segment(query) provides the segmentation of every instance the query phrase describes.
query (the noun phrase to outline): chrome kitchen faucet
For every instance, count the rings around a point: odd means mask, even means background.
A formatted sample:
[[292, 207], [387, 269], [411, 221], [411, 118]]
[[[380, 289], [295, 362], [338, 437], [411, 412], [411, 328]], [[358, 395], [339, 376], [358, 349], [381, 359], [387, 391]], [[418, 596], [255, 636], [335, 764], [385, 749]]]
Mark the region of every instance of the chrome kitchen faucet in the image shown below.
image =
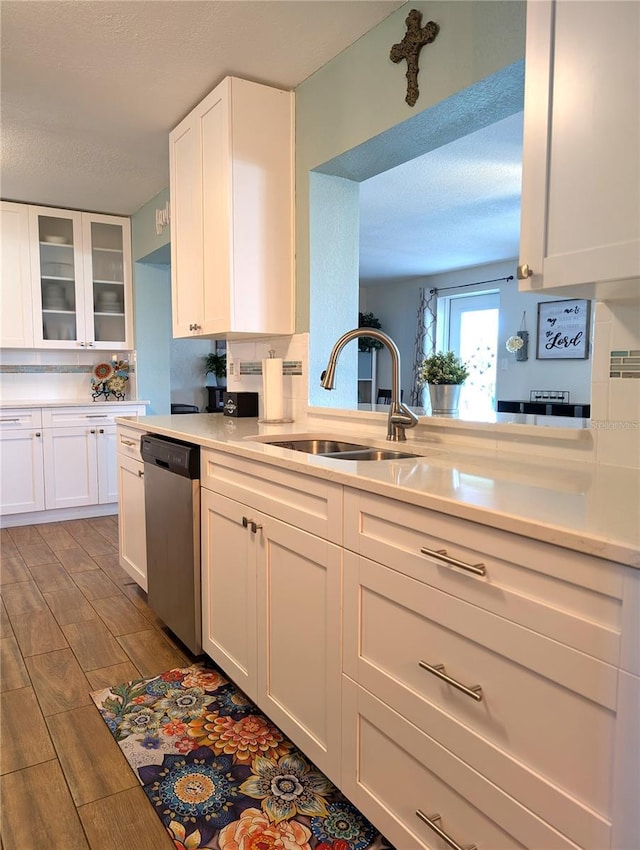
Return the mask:
[[326, 369], [321, 376], [321, 386], [325, 389], [330, 390], [334, 389], [336, 367], [340, 353], [346, 344], [359, 337], [368, 337], [376, 339], [383, 343], [391, 355], [392, 366], [391, 399], [388, 418], [387, 439], [394, 441], [406, 441], [405, 429], [415, 427], [418, 423], [418, 418], [405, 404], [400, 401], [400, 354], [396, 344], [389, 336], [378, 330], [370, 328], [357, 328], [347, 332], [337, 340], [332, 349]]

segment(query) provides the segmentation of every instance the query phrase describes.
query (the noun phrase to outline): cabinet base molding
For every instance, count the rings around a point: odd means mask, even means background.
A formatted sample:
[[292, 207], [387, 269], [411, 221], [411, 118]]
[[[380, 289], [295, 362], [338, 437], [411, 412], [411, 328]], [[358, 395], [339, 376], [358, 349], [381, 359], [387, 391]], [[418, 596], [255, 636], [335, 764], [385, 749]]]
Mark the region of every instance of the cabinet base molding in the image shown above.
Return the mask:
[[90, 518], [113, 515], [117, 515], [118, 511], [117, 502], [107, 504], [84, 506], [8, 515], [0, 517], [0, 528], [56, 522], [75, 519]]

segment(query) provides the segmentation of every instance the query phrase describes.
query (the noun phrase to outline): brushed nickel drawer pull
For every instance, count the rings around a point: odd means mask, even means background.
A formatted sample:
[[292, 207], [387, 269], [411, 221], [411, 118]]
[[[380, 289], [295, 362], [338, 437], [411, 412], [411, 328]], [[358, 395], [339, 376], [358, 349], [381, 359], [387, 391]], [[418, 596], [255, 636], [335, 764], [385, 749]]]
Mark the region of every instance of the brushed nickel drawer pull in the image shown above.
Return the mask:
[[448, 556], [446, 550], [433, 550], [423, 546], [420, 551], [421, 553], [435, 558], [448, 565], [454, 566], [478, 575], [486, 576], [486, 567], [484, 563], [472, 564], [468, 564], [450, 556]]
[[99, 419], [108, 418], [108, 414], [86, 414], [86, 418], [91, 419]]
[[482, 688], [480, 685], [466, 686], [452, 678], [445, 673], [445, 668], [443, 664], [431, 665], [422, 660], [417, 663], [421, 668], [431, 673], [462, 692], [466, 695], [477, 701], [482, 701], [483, 697], [482, 692]]
[[473, 844], [469, 845], [461, 845], [450, 836], [436, 823], [441, 820], [441, 816], [437, 813], [429, 815], [424, 814], [421, 810], [416, 810], [417, 817], [436, 833], [452, 850], [477, 850], [477, 845]]
[[0, 419], [0, 422], [19, 422], [21, 421], [19, 417], [17, 418], [8, 418], [4, 417]]
[[130, 440], [122, 438], [121, 443], [128, 446], [134, 446], [136, 445], [135, 441]]

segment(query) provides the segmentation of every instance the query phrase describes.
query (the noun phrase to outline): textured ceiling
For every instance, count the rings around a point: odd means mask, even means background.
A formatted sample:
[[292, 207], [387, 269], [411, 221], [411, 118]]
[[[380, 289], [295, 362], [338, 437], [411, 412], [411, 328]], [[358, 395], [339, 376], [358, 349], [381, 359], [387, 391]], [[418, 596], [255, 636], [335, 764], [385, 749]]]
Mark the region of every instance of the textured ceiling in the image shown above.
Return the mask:
[[[3, 199], [119, 214], [131, 215], [168, 184], [168, 134], [170, 129], [227, 74], [292, 89], [402, 4], [399, 0], [54, 0], [0, 0], [2, 149], [0, 191]], [[371, 283], [463, 267], [515, 256], [518, 248], [522, 115], [501, 121], [361, 183], [361, 277]]]
[[397, 0], [126, 0], [120, 3], [109, 0], [2, 0], [0, 7], [1, 37], [1, 100], [2, 151], [0, 193], [4, 199], [119, 214], [132, 214], [168, 184], [168, 132], [190, 109], [227, 74], [292, 89], [401, 5]]
[[523, 114], [520, 112], [362, 182], [360, 186], [360, 278], [363, 285], [409, 277], [428, 275], [517, 257], [519, 241]]

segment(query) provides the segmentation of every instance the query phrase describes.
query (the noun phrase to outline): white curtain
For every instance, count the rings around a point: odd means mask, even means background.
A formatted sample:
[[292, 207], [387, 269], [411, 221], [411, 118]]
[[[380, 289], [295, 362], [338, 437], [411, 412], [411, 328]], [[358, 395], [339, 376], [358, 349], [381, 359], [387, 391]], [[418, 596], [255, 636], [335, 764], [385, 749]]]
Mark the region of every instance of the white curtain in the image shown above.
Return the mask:
[[435, 353], [436, 341], [437, 307], [437, 289], [420, 288], [418, 298], [417, 321], [412, 381], [412, 388], [410, 404], [419, 407], [423, 407], [424, 386], [420, 385], [418, 378], [418, 372], [421, 364], [425, 357]]

